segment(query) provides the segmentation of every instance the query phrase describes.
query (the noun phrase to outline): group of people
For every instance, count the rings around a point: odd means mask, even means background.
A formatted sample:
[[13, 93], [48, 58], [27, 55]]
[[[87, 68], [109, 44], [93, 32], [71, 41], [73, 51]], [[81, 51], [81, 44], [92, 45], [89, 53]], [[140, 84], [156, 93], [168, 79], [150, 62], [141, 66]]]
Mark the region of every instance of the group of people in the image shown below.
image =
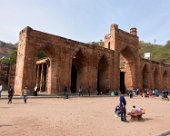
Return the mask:
[[[8, 104], [12, 104], [12, 100], [15, 92], [14, 91], [14, 90], [11, 85], [9, 85], [8, 92]], [[27, 103], [28, 96], [30, 92], [30, 91], [26, 85], [22, 91], [22, 95], [24, 100], [24, 103]], [[37, 96], [38, 88], [36, 85], [34, 88], [34, 95]], [[0, 85], [0, 90], [2, 87], [0, 83]], [[1, 92], [3, 91], [0, 91], [0, 95], [1, 97]]]
[[[127, 122], [126, 115], [126, 103], [127, 103], [123, 93], [121, 93], [119, 100], [119, 105], [116, 106], [115, 111], [115, 117], [121, 117], [121, 121]], [[133, 106], [132, 111], [131, 109], [131, 113], [135, 113], [133, 114], [138, 113], [144, 114], [145, 113], [145, 109], [143, 108], [138, 107], [140, 108], [136, 108], [136, 106]]]
[[[128, 121], [126, 119], [126, 101], [123, 93], [121, 93], [119, 100], [120, 101], [119, 105], [116, 106], [115, 111], [115, 117], [119, 117], [117, 116], [121, 117], [121, 121], [126, 121], [124, 122]], [[144, 89], [144, 91], [138, 91], [140, 90], [134, 91], [128, 91], [128, 95], [129, 95], [131, 99], [133, 96], [134, 95], [141, 95], [143, 98], [143, 94], [145, 97], [153, 96], [157, 96], [158, 91], [157, 89], [147, 90], [149, 89]], [[131, 113], [139, 113], [143, 114], [145, 113], [145, 109], [143, 108], [136, 108], [136, 106], [133, 106]], [[163, 99], [167, 99], [169, 100], [168, 96], [169, 92], [165, 89], [166, 90], [162, 90], [162, 99], [165, 98]], [[140, 94], [141, 92], [142, 94]], [[149, 96], [146, 96], [147, 95]]]
[[[78, 94], [79, 92], [79, 96], [83, 96], [84, 92], [84, 90], [83, 86], [80, 86], [79, 90]], [[91, 95], [92, 89], [90, 85], [87, 90], [89, 97]]]
[[[11, 85], [10, 85], [8, 89], [8, 104], [12, 104], [12, 100], [15, 92], [14, 91], [14, 90]], [[22, 94], [24, 99], [24, 103], [27, 103], [28, 94], [29, 92], [28, 87], [25, 87], [22, 92]]]
[[162, 92], [162, 97], [165, 97], [163, 96], [167, 97], [168, 95], [168, 90], [167, 89], [159, 90], [155, 88], [156, 89], [151, 89], [145, 88], [141, 90], [138, 89], [134, 90], [127, 90], [127, 94], [128, 94], [130, 98], [133, 98], [133, 96], [150, 97], [154, 97], [152, 96], [158, 97]]

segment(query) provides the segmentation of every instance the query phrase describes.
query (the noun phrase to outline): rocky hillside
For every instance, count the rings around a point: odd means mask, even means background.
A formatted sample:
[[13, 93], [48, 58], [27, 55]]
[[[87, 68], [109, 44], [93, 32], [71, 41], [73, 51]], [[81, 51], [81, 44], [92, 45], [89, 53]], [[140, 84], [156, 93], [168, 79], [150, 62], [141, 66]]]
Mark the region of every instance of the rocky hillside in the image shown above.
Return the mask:
[[0, 58], [4, 56], [9, 56], [13, 51], [17, 49], [17, 42], [16, 44], [8, 43], [1, 41], [0, 42]]
[[145, 52], [150, 52], [151, 54], [151, 60], [152, 60], [156, 61], [170, 64], [170, 41], [169, 41], [164, 45], [160, 45], [148, 43], [143, 42], [139, 42], [141, 43], [139, 44], [141, 49], [140, 48], [141, 55], [142, 57]]

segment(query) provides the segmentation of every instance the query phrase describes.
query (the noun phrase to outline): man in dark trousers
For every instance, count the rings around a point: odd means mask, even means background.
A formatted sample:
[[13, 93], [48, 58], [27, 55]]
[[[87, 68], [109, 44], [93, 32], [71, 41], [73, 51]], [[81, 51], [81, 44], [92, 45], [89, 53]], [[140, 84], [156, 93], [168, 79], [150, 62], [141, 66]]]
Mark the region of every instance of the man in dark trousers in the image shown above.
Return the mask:
[[65, 99], [68, 99], [68, 89], [65, 85], [64, 89], [64, 93]]
[[11, 85], [10, 84], [8, 91], [8, 104], [12, 104], [12, 100], [14, 93], [14, 91]]
[[120, 98], [120, 102], [121, 116], [121, 121], [127, 121], [126, 118], [126, 101], [123, 93], [122, 92]]

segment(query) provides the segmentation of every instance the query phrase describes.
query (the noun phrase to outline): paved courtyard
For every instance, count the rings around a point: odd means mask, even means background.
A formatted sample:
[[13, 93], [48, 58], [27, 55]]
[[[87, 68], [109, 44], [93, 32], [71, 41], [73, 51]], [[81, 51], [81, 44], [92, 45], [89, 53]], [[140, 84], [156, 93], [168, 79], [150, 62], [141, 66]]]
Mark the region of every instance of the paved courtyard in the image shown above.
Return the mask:
[[141, 121], [134, 120], [130, 120], [130, 117], [127, 116], [129, 123], [121, 122], [119, 118], [114, 117], [114, 110], [115, 106], [119, 103], [119, 97], [73, 97], [69, 99], [57, 98], [37, 98], [39, 99], [32, 98], [28, 99], [28, 103], [24, 105], [23, 99], [13, 99], [13, 104], [7, 105], [7, 99], [0, 99], [0, 135], [3, 136], [61, 136], [128, 136], [151, 136], [165, 131], [170, 128], [170, 101], [163, 101], [160, 97], [156, 98], [145, 98], [137, 97], [130, 99], [126, 96], [127, 104], [127, 111], [130, 111], [133, 105], [144, 107], [146, 109], [146, 113]]

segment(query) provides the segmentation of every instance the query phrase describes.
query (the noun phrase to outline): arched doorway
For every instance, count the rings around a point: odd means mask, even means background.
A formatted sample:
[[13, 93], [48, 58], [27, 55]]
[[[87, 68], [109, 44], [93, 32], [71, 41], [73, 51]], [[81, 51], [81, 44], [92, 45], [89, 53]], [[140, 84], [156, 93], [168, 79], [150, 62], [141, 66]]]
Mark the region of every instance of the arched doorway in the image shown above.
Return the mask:
[[77, 69], [75, 65], [73, 64], [72, 63], [71, 77], [71, 93], [76, 93], [77, 87]]
[[73, 56], [72, 60], [71, 73], [71, 93], [76, 93], [78, 90], [80, 86], [84, 87], [83, 84], [84, 86], [83, 82], [83, 79], [85, 75], [84, 74], [83, 69], [86, 64], [86, 60], [84, 55], [83, 54], [81, 50], [77, 51]]
[[120, 52], [120, 91], [123, 93], [127, 92], [125, 91], [128, 90], [133, 90], [135, 85], [135, 67], [136, 57], [132, 51], [131, 51], [130, 47], [127, 46], [127, 47]]
[[108, 62], [105, 56], [102, 56], [99, 61], [98, 65], [97, 80], [97, 90], [98, 92], [107, 93], [109, 92], [109, 88], [108, 75]]
[[142, 73], [143, 73], [142, 77], [143, 81], [143, 86], [142, 84], [143, 89], [149, 89], [150, 88], [149, 84], [150, 85], [149, 75], [149, 71], [147, 65], [144, 65]]
[[39, 50], [37, 54], [36, 69], [36, 81], [35, 85], [38, 87], [38, 91], [41, 93], [42, 92], [47, 92], [48, 74], [49, 73], [48, 70], [50, 64], [50, 60], [47, 54], [44, 50]]

